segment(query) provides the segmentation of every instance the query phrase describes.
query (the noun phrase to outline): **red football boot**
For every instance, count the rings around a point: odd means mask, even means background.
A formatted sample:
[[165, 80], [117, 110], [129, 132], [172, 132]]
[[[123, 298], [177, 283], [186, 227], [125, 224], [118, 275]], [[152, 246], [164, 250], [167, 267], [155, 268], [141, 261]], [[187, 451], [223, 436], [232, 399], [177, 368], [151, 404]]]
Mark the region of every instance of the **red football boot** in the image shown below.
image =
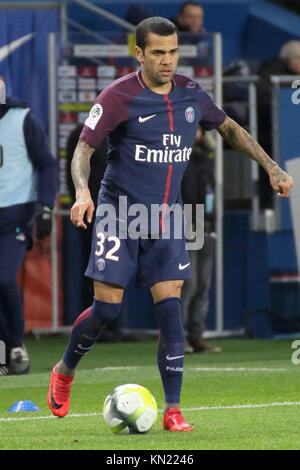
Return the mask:
[[195, 429], [189, 424], [188, 424], [182, 416], [180, 410], [177, 408], [174, 409], [170, 407], [164, 416], [163, 421], [163, 429], [165, 430], [178, 431], [192, 431]]
[[63, 417], [66, 416], [69, 410], [70, 400], [70, 394], [71, 384], [73, 380], [73, 376], [68, 377], [62, 374], [57, 374], [55, 371], [57, 365], [53, 368], [52, 372], [49, 390], [48, 395], [48, 404], [53, 414], [59, 417]]

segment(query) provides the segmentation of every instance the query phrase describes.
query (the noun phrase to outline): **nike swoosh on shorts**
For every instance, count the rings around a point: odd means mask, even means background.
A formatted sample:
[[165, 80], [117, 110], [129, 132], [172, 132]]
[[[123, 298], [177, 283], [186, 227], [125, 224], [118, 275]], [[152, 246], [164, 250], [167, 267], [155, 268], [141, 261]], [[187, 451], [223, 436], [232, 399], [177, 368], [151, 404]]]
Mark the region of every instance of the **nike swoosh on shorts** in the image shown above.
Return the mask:
[[185, 264], [187, 265], [181, 265], [181, 262], [178, 267], [179, 270], [183, 270], [187, 268], [190, 264], [190, 263]]

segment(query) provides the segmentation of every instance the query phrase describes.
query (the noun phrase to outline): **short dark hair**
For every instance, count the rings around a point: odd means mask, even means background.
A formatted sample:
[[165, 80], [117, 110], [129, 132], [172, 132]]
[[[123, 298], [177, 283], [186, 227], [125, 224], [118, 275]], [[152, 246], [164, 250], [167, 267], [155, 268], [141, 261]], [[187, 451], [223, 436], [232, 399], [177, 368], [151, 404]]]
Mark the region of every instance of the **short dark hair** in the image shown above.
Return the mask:
[[178, 34], [178, 30], [175, 24], [169, 20], [165, 18], [161, 17], [151, 17], [145, 19], [138, 24], [136, 28], [136, 45], [144, 50], [147, 44], [147, 37], [149, 33], [154, 33], [163, 36], [168, 36], [174, 34]]
[[180, 5], [179, 14], [183, 14], [185, 9], [186, 9], [186, 7], [190, 6], [194, 6], [202, 8], [202, 7], [198, 2], [192, 1], [186, 1]]

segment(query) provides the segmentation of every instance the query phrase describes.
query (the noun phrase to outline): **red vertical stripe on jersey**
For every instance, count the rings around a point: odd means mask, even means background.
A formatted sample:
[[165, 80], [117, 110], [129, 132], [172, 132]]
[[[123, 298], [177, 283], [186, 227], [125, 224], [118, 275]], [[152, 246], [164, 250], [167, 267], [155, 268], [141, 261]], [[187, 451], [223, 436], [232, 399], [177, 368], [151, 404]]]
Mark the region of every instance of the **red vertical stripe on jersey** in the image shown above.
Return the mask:
[[168, 94], [166, 94], [165, 93], [164, 98], [167, 103], [167, 107], [169, 111], [168, 113], [169, 119], [170, 131], [173, 132], [174, 132], [173, 115], [172, 111], [173, 111], [172, 105], [171, 107], [172, 101], [168, 99]]
[[164, 217], [166, 210], [166, 203], [167, 205], [169, 195], [171, 182], [171, 178], [173, 166], [171, 163], [168, 168], [168, 171], [166, 184], [164, 196], [163, 205], [162, 215], [160, 220], [160, 224], [162, 229], [163, 234], [165, 232]]
[[[162, 230], [163, 234], [165, 232], [164, 217], [166, 210], [166, 209], [165, 205], [167, 204], [170, 190], [171, 180], [172, 170], [173, 166], [171, 163], [168, 168], [168, 172], [165, 190], [163, 204], [162, 217], [161, 215], [160, 223]], [[174, 132], [173, 113], [173, 109], [171, 105], [172, 101], [168, 99], [168, 94], [164, 95], [165, 102], [166, 100], [168, 111], [170, 132]]]

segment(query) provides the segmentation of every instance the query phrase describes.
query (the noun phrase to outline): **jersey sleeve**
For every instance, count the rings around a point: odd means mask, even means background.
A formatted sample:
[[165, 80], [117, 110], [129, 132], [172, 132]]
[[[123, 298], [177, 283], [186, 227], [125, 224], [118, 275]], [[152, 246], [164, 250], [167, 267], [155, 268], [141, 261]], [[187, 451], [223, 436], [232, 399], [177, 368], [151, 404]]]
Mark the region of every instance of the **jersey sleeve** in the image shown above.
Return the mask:
[[80, 135], [80, 139], [84, 141], [92, 147], [96, 148], [100, 146], [105, 138], [113, 131], [117, 128], [120, 123], [128, 119], [129, 111], [129, 101], [128, 96], [120, 91], [115, 89], [112, 87], [108, 87], [99, 94], [84, 124], [83, 130]]
[[58, 186], [58, 172], [57, 161], [52, 154], [49, 145], [48, 139], [44, 129], [38, 118], [31, 112], [29, 112], [26, 117], [24, 123], [24, 132], [25, 142], [29, 158], [31, 159], [33, 166], [37, 173], [37, 201], [52, 208], [55, 203], [55, 199]]
[[199, 103], [201, 111], [201, 115], [200, 124], [204, 130], [209, 130], [217, 128], [223, 123], [226, 117], [226, 113], [215, 104], [207, 92], [199, 86], [198, 90], [199, 96]]

